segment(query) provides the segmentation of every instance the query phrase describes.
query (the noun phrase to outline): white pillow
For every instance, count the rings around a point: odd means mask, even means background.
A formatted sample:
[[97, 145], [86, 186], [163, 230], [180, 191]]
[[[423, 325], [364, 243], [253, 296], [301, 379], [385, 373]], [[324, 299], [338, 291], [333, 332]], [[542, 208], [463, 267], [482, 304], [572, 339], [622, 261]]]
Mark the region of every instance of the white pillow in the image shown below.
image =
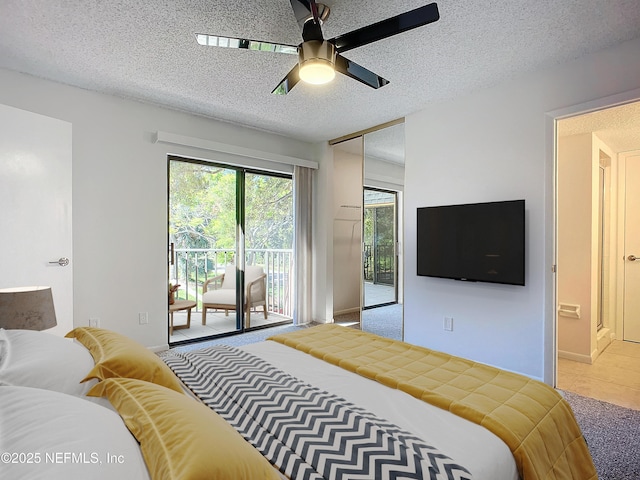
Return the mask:
[[81, 384], [80, 382], [94, 366], [94, 359], [85, 347], [72, 340], [60, 337], [44, 332], [25, 330], [8, 330], [0, 329], [0, 386], [23, 386], [47, 389], [78, 396], [83, 396], [97, 382], [93, 381]]
[[99, 480], [128, 479], [149, 479], [148, 471], [136, 440], [131, 434], [117, 413], [73, 396], [57, 392], [26, 387], [0, 386], [0, 456], [0, 478], [16, 480], [34, 480], [41, 479], [54, 480], [85, 479]]

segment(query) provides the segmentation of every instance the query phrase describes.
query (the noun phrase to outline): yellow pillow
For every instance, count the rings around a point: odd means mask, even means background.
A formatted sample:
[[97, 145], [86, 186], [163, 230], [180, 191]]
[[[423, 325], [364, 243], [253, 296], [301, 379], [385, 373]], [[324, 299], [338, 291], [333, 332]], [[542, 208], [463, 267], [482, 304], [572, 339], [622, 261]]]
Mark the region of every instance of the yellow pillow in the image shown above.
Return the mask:
[[119, 413], [129, 429], [138, 441], [151, 476], [154, 480], [167, 479], [196, 480], [215, 479], [243, 480], [280, 479], [278, 472], [265, 458], [221, 417], [207, 406], [188, 396], [179, 394], [163, 387], [140, 380], [123, 378], [111, 378], [98, 383], [87, 394], [93, 396], [106, 396]]
[[171, 370], [159, 357], [139, 343], [125, 336], [110, 330], [91, 327], [78, 327], [68, 333], [66, 337], [75, 338], [89, 350], [95, 362], [95, 366], [81, 382], [94, 378], [101, 380], [114, 377], [135, 378], [144, 380], [165, 386], [179, 392], [184, 393], [181, 383]]

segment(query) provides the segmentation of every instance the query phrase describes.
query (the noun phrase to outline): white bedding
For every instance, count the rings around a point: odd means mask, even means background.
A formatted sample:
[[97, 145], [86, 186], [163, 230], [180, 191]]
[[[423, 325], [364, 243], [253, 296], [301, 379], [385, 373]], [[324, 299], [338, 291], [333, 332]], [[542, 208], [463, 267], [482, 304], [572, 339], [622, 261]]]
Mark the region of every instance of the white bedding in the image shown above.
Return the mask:
[[82, 345], [71, 339], [62, 338], [46, 332], [26, 330], [8, 330], [0, 329], [0, 386], [23, 386], [55, 391], [79, 397], [107, 408], [112, 409], [110, 403], [104, 398], [87, 397], [86, 392], [98, 381], [94, 379], [81, 383], [82, 380], [94, 366], [94, 361], [88, 350]]
[[10, 480], [68, 480], [77, 479], [110, 480], [116, 479], [149, 480], [149, 474], [137, 443], [116, 412], [79, 397], [55, 391], [29, 387], [13, 386], [0, 386], [0, 478]]
[[438, 448], [471, 471], [475, 480], [517, 480], [518, 476], [514, 459], [507, 445], [495, 435], [484, 428], [439, 408], [414, 398], [404, 392], [390, 388], [291, 348], [271, 341], [242, 346], [241, 348], [267, 361], [301, 380], [342, 397], [351, 402], [413, 433], [429, 444]]

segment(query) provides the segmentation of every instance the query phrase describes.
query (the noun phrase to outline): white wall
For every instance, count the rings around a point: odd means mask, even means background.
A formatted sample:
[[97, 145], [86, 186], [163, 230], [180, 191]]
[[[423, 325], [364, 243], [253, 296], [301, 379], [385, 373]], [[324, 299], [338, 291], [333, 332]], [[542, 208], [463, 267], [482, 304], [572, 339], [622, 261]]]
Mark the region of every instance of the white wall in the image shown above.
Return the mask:
[[[640, 87], [640, 38], [563, 65], [535, 73], [471, 95], [435, 105], [406, 118], [405, 245], [405, 340], [446, 351], [553, 382], [555, 317], [553, 273], [553, 177], [554, 165], [548, 151], [552, 151], [546, 113]], [[526, 287], [504, 286], [417, 277], [415, 273], [416, 250], [415, 237], [416, 208], [431, 205], [513, 199], [526, 199]], [[445, 332], [442, 327], [444, 315], [454, 317], [454, 332]]]
[[[101, 326], [119, 331], [149, 346], [159, 346], [167, 344], [167, 153], [217, 160], [234, 161], [227, 155], [219, 158], [209, 151], [186, 147], [154, 143], [155, 132], [162, 131], [235, 145], [277, 154], [311, 160], [318, 154], [317, 146], [196, 116], [67, 86], [0, 69], [0, 103], [71, 122], [73, 129], [73, 228], [74, 325], [88, 325], [89, 317], [100, 317]], [[149, 325], [138, 325], [138, 312], [149, 312]], [[254, 161], [253, 165], [268, 168], [282, 168], [268, 162]]]
[[592, 200], [594, 195], [593, 182], [592, 133], [559, 138], [557, 150], [557, 180], [558, 184], [557, 205], [558, 228], [557, 232], [558, 296], [558, 304], [578, 305], [580, 309], [580, 318], [573, 318], [562, 315], [558, 316], [558, 349], [566, 358], [569, 354], [582, 358], [591, 358], [590, 326], [592, 322], [591, 295], [593, 280], [592, 275], [592, 227], [593, 219]]

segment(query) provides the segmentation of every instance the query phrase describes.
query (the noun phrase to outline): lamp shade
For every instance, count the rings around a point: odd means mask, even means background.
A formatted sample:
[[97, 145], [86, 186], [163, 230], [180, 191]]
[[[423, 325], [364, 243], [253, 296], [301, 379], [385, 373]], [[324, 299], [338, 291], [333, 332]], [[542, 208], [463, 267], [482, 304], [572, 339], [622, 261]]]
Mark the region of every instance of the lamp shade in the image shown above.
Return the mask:
[[0, 289], [0, 328], [11, 329], [44, 330], [57, 325], [51, 287], [30, 286], [28, 287], [21, 287]]

